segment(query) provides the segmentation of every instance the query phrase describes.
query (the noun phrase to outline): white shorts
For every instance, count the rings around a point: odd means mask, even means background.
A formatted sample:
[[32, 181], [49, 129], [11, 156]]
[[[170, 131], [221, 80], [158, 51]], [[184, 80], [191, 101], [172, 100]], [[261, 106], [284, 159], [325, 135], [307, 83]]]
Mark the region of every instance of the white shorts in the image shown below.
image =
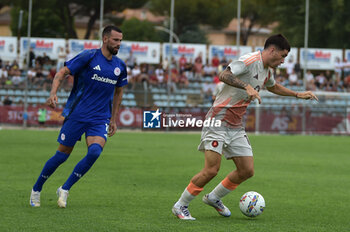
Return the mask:
[[221, 127], [220, 129], [216, 128], [207, 127], [202, 129], [201, 141], [197, 149], [200, 151], [210, 150], [224, 155], [226, 159], [234, 157], [247, 156], [253, 156], [252, 148], [250, 142], [246, 133], [243, 128], [235, 129], [230, 128], [226, 128]]

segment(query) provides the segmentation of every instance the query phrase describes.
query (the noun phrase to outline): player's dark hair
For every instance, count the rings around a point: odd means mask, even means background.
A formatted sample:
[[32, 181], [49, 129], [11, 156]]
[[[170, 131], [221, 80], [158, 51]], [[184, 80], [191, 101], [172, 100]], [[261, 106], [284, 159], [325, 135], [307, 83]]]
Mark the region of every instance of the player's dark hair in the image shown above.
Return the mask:
[[116, 26], [112, 25], [109, 25], [105, 27], [102, 33], [102, 39], [105, 35], [109, 36], [111, 33], [111, 31], [116, 31], [122, 33], [122, 30]]
[[287, 50], [289, 53], [290, 49], [290, 45], [287, 39], [281, 34], [277, 34], [269, 37], [266, 41], [264, 47], [264, 49], [266, 49], [272, 45], [273, 45], [279, 49], [280, 50]]

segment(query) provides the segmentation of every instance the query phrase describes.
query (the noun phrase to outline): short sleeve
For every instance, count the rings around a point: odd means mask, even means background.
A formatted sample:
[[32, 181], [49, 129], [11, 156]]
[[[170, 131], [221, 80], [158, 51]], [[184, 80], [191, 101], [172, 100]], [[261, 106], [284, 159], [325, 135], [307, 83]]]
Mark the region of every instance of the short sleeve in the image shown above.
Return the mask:
[[267, 82], [265, 84], [266, 87], [273, 87], [276, 83], [274, 76], [274, 72], [273, 71], [269, 69], [268, 78]]
[[239, 76], [247, 72], [248, 70], [246, 66], [243, 61], [238, 61], [240, 60], [232, 62], [227, 66], [229, 66], [231, 71], [235, 76]]
[[128, 84], [127, 77], [127, 71], [126, 66], [124, 62], [121, 62], [121, 64], [122, 68], [121, 73], [118, 79], [118, 81], [116, 85], [117, 87], [121, 87], [126, 85]]
[[96, 52], [95, 48], [91, 50], [85, 50], [80, 53], [68, 61], [65, 62], [65, 66], [70, 70], [71, 74], [75, 75], [75, 74], [80, 72], [82, 69], [82, 68], [86, 66], [93, 57]]

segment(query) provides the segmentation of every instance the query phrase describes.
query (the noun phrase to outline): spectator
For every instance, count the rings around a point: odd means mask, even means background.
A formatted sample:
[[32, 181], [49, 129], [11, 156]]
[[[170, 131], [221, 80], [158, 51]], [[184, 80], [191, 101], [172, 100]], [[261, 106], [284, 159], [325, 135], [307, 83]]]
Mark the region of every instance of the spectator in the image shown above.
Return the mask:
[[216, 71], [216, 68], [209, 64], [208, 64], [204, 66], [203, 71], [203, 72], [205, 76], [209, 76], [212, 77]]
[[43, 61], [42, 65], [46, 63], [51, 63], [51, 60], [49, 56], [44, 52], [43, 55], [43, 59], [42, 57]]
[[29, 57], [29, 65], [27, 65], [31, 68], [35, 66], [35, 55], [33, 51], [33, 48], [30, 48]]
[[201, 92], [204, 98], [205, 102], [212, 102], [212, 99], [213, 95], [216, 85], [216, 84], [211, 81], [204, 81], [206, 82], [202, 83], [202, 87]]
[[293, 68], [291, 75], [290, 73], [288, 77], [289, 83], [289, 85], [292, 86], [299, 86], [298, 79], [298, 77]]
[[164, 58], [162, 64], [163, 70], [167, 70], [169, 65], [168, 59], [166, 56], [165, 59]]
[[74, 57], [74, 55], [67, 47], [66, 52], [67, 50], [66, 54], [67, 53], [65, 60], [66, 61], [68, 61]]
[[336, 57], [335, 62], [334, 71], [337, 78], [340, 77], [342, 77], [342, 65], [341, 61], [339, 57]]
[[350, 74], [350, 62], [348, 61], [346, 61], [348, 60], [344, 58], [342, 65], [344, 74], [345, 78], [346, 77]]
[[310, 70], [308, 70], [305, 77], [306, 79], [306, 89], [308, 90], [315, 91], [316, 89], [315, 83], [314, 76]]
[[220, 65], [219, 69], [219, 73], [220, 72], [226, 69], [226, 68], [228, 64], [228, 62], [226, 56], [223, 56], [221, 60], [220, 61], [219, 67]]
[[203, 64], [202, 53], [200, 52], [198, 56], [195, 58], [194, 71], [195, 75], [194, 73], [194, 78], [197, 79], [201, 79], [203, 70]]
[[178, 78], [178, 83], [180, 88], [187, 88], [189, 84], [188, 78], [187, 77], [184, 71], [180, 71], [180, 74]]
[[141, 74], [141, 70], [137, 64], [136, 64], [133, 68], [131, 72], [132, 74], [132, 79], [136, 82], [140, 81], [139, 80], [139, 78]]
[[346, 91], [350, 91], [350, 75], [349, 75], [345, 77], [344, 80], [344, 84], [343, 84]]
[[33, 67], [32, 67], [28, 70], [27, 75], [29, 87], [33, 87], [34, 81], [36, 74], [36, 69]]
[[292, 58], [290, 58], [286, 64], [285, 64], [287, 76], [289, 77], [289, 75], [291, 75], [294, 69], [295, 64], [294, 63]]
[[162, 66], [160, 63], [155, 71], [155, 74], [158, 81], [158, 83], [161, 87], [164, 83], [164, 69], [163, 71]]
[[131, 49], [128, 57], [126, 61], [126, 65], [131, 69], [133, 69], [135, 67], [136, 63], [136, 59], [133, 54], [133, 52]]
[[301, 67], [299, 62], [297, 61], [294, 66], [294, 70], [300, 80], [301, 77]]
[[193, 59], [191, 59], [187, 61], [185, 67], [185, 75], [186, 75], [188, 79], [193, 79], [194, 75], [194, 66], [192, 60]]
[[185, 68], [187, 61], [186, 57], [183, 55], [182, 55], [179, 60], [179, 64], [180, 72], [184, 71], [185, 69]]
[[215, 54], [212, 59], [211, 62], [211, 63], [213, 67], [218, 68], [218, 67], [220, 63], [220, 61], [217, 55], [218, 54]]
[[317, 77], [316, 75], [315, 81], [316, 87], [319, 89], [323, 89], [327, 84], [327, 80], [323, 72], [321, 72]]
[[9, 96], [6, 96], [3, 101], [3, 105], [7, 106], [11, 105], [13, 101], [11, 99]]
[[16, 70], [15, 72], [14, 70], [14, 75], [12, 77], [12, 82], [14, 87], [17, 88], [24, 88], [23, 77], [22, 79], [20, 70]]

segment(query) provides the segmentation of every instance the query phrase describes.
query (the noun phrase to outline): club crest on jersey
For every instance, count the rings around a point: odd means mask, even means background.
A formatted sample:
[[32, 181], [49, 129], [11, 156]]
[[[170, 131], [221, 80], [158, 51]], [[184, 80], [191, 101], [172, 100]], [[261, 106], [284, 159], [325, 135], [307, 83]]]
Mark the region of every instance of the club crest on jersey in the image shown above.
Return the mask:
[[117, 76], [119, 76], [121, 72], [120, 68], [118, 67], [117, 66], [114, 70], [114, 74]]
[[214, 147], [214, 148], [218, 146], [218, 141], [214, 140], [213, 142], [212, 140], [212, 147]]

